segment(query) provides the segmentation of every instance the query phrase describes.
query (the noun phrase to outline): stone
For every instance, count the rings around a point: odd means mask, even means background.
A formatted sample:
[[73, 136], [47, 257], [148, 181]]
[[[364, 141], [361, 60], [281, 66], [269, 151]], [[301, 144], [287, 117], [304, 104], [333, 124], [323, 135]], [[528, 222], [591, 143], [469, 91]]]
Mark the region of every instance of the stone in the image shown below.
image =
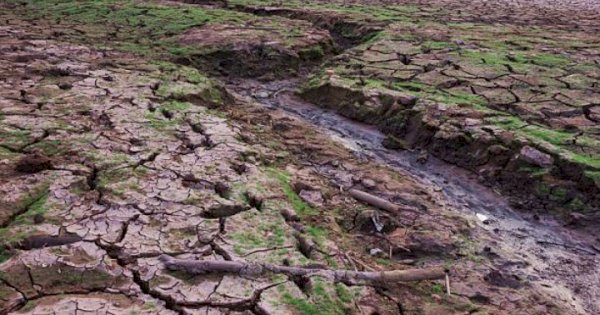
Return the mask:
[[256, 93], [253, 95], [257, 98], [264, 99], [264, 98], [268, 98], [270, 96], [268, 92], [264, 91], [260, 91]]
[[366, 188], [370, 190], [375, 188], [376, 186], [376, 182], [374, 180], [367, 178], [365, 178], [361, 180], [361, 184]]
[[372, 256], [377, 257], [382, 257], [386, 254], [385, 253], [382, 249], [378, 248], [373, 248], [369, 250], [369, 254]]
[[541, 167], [547, 167], [552, 166], [554, 161], [552, 157], [548, 154], [542, 152], [530, 146], [523, 146], [519, 153], [518, 158], [530, 164], [535, 165]]
[[300, 198], [311, 206], [314, 207], [322, 206], [324, 200], [322, 195], [320, 191], [312, 190], [301, 190], [299, 194]]

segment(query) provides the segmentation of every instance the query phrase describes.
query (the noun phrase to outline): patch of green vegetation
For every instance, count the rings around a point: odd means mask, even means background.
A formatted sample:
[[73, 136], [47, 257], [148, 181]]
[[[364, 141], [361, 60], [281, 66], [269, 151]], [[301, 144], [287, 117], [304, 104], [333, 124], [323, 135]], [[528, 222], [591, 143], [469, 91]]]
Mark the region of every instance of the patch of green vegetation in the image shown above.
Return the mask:
[[3, 247], [5, 246], [0, 246], [0, 264], [8, 260], [12, 257], [12, 255], [8, 250]]
[[384, 39], [390, 36], [390, 34], [384, 31], [381, 31], [370, 35], [368, 39], [363, 39], [362, 44], [357, 47], [361, 48], [367, 48], [375, 43]]
[[157, 306], [156, 307], [156, 303], [152, 301], [149, 301], [145, 303], [143, 307], [146, 310], [155, 310]]
[[600, 171], [586, 171], [585, 174], [585, 176], [593, 180], [596, 185], [596, 186], [600, 188]]
[[36, 1], [29, 0], [26, 7], [28, 16], [34, 18], [40, 18], [74, 22], [102, 27], [117, 26], [125, 30], [116, 36], [116, 40], [131, 39], [127, 37], [139, 39], [147, 38], [150, 43], [166, 36], [180, 34], [193, 27], [201, 26], [207, 23], [227, 22], [234, 23], [242, 23], [255, 18], [251, 15], [228, 10], [213, 9], [209, 10], [198, 6], [170, 6], [153, 3], [143, 3], [131, 0], [100, 0], [83, 2], [74, 0], [58, 0]]
[[565, 188], [561, 187], [555, 187], [551, 190], [550, 199], [556, 201], [561, 201], [566, 199], [568, 192]]
[[450, 42], [436, 41], [428, 40], [423, 43], [422, 46], [423, 49], [432, 50], [439, 50], [446, 49], [450, 48], [453, 49], [457, 48], [457, 44]]
[[58, 140], [42, 140], [28, 147], [30, 151], [34, 149], [40, 150], [40, 151], [44, 152], [45, 155], [50, 156], [55, 156], [60, 154], [66, 151], [67, 150], [65, 145], [64, 145], [62, 141]]
[[212, 84], [212, 81], [195, 68], [184, 66], [178, 65], [170, 62], [162, 61], [153, 61], [152, 64], [157, 65], [163, 76], [163, 79], [167, 81], [184, 80], [190, 83], [199, 84]]
[[[25, 229], [14, 228], [13, 225], [5, 228], [0, 229], [0, 248], [2, 248], [2, 244], [4, 245], [8, 245], [17, 243], [22, 240], [28, 237], [33, 231]], [[9, 251], [5, 250], [4, 252], [6, 255], [10, 255]]]
[[346, 314], [344, 304], [344, 300], [351, 300], [350, 293], [336, 286], [335, 289], [336, 292], [341, 292], [343, 297], [340, 296], [336, 297], [332, 297], [325, 285], [323, 281], [315, 279], [310, 300], [303, 298], [297, 298], [292, 296], [288, 293], [283, 293], [283, 303], [290, 305], [297, 309], [302, 315], [341, 315]]
[[283, 171], [273, 168], [269, 168], [265, 171], [272, 177], [278, 180], [281, 185], [283, 191], [296, 213], [299, 217], [318, 214], [318, 211], [307, 204], [299, 197], [293, 189], [290, 184], [290, 175]]
[[184, 112], [188, 110], [192, 105], [192, 104], [188, 102], [174, 101], [167, 101], [169, 102], [162, 103], [160, 107], [161, 110], [166, 110], [172, 112]]
[[16, 216], [9, 226], [0, 229], [0, 261], [10, 258], [10, 253], [3, 248], [2, 244], [12, 244], [24, 239], [30, 234], [30, 231], [22, 230], [13, 230], [13, 226], [26, 225], [31, 225], [35, 216], [44, 215], [48, 210], [47, 202], [49, 195], [49, 183], [44, 183], [34, 188], [26, 197], [24, 197], [14, 206], [25, 211]]
[[551, 192], [551, 188], [545, 184], [543, 183], [537, 183], [535, 190], [538, 195], [545, 196], [550, 194]]
[[[402, 81], [398, 82], [394, 82], [392, 86], [396, 89], [401, 90], [407, 90], [413, 92], [421, 92], [430, 89], [430, 87], [422, 83], [415, 81]], [[368, 86], [382, 86], [382, 82], [372, 82], [376, 80], [371, 80], [368, 82]]]
[[30, 140], [30, 132], [21, 130], [10, 130], [2, 128], [0, 131], [0, 145], [1, 145], [15, 149], [23, 146], [27, 144]]
[[124, 166], [133, 163], [132, 157], [130, 155], [120, 152], [112, 152], [108, 154], [104, 151], [88, 150], [81, 153], [87, 159], [91, 159], [98, 168], [103, 169], [108, 169], [120, 166]]
[[270, 235], [266, 240], [269, 246], [273, 245], [282, 246], [285, 242], [285, 238], [286, 234], [284, 229], [285, 223], [279, 220], [273, 222], [267, 222], [269, 223], [261, 222], [258, 226], [258, 230], [262, 233], [266, 235]]
[[571, 161], [579, 163], [585, 165], [589, 166], [595, 169], [600, 169], [600, 156], [596, 155], [584, 155], [571, 152], [568, 152], [568, 157]]
[[35, 216], [44, 215], [48, 210], [46, 204], [48, 199], [49, 191], [49, 185], [44, 185], [43, 187], [39, 188], [39, 190], [26, 201], [27, 207], [27, 211], [21, 215], [17, 216], [13, 222], [14, 225], [23, 224], [33, 224], [33, 219]]
[[12, 157], [18, 156], [18, 154], [11, 151], [5, 148], [1, 147], [0, 148], [0, 160], [14, 158]]
[[159, 96], [165, 99], [171, 99], [185, 101], [192, 99], [195, 100], [201, 100], [213, 104], [223, 104], [224, 100], [223, 92], [218, 88], [215, 82], [207, 79], [198, 73], [190, 72], [181, 73], [184, 79], [194, 81], [196, 82], [186, 83], [167, 81], [163, 81], [155, 93]]
[[321, 59], [325, 54], [325, 53], [321, 45], [313, 45], [309, 47], [299, 51], [298, 53], [301, 58], [305, 60], [310, 60], [312, 61]]
[[548, 67], [563, 67], [571, 63], [570, 59], [561, 55], [544, 53], [536, 53], [536, 54], [529, 56], [523, 58], [528, 58], [533, 63], [537, 65]]
[[348, 304], [351, 303], [354, 297], [352, 294], [345, 285], [341, 283], [337, 283], [335, 286], [335, 290], [337, 295], [341, 302]]
[[175, 128], [183, 123], [183, 120], [179, 118], [175, 119], [169, 119], [165, 118], [161, 112], [162, 111], [156, 111], [147, 113], [144, 117], [148, 120], [148, 125], [153, 128], [162, 131], [171, 131], [175, 129]]
[[532, 166], [523, 166], [519, 168], [519, 172], [524, 172], [529, 173], [532, 177], [536, 178], [538, 177], [542, 177], [547, 174], [551, 171], [547, 168], [538, 167]]
[[313, 74], [312, 75], [308, 81], [304, 84], [303, 88], [306, 89], [317, 88], [320, 84], [325, 74], [325, 69], [319, 69], [319, 71]]
[[239, 244], [245, 247], [256, 248], [261, 247], [266, 245], [266, 240], [257, 233], [253, 231], [244, 231], [240, 232], [232, 233], [231, 237]]
[[513, 70], [520, 72], [527, 72], [535, 66], [539, 66], [548, 68], [563, 67], [571, 63], [570, 59], [561, 55], [545, 53], [522, 53], [524, 52], [514, 53], [508, 50], [508, 45], [501, 45], [492, 51], [484, 51], [469, 49], [458, 52], [459, 56], [476, 65], [493, 69], [505, 72], [507, 71], [506, 65], [510, 66]]
[[36, 301], [27, 301], [27, 302], [24, 306], [19, 309], [20, 312], [28, 312], [33, 310], [37, 304]]
[[307, 233], [312, 236], [313, 241], [317, 244], [317, 245], [322, 246], [327, 238], [327, 236], [328, 232], [324, 229], [319, 227], [311, 226], [307, 228]]
[[584, 213], [593, 211], [593, 207], [585, 203], [585, 202], [578, 198], [574, 198], [574, 199], [570, 201], [567, 205], [567, 208], [573, 211], [580, 212]]
[[128, 169], [116, 169], [114, 170], [108, 170], [99, 172], [97, 176], [96, 185], [97, 189], [104, 190], [108, 190], [110, 185], [116, 183], [127, 180], [131, 174]]
[[[591, 167], [596, 169], [600, 169], [600, 157], [592, 154], [588, 155], [584, 155], [571, 151], [575, 140], [576, 134], [565, 131], [548, 129], [537, 125], [531, 125], [523, 121], [519, 118], [515, 116], [505, 117], [492, 117], [485, 120], [506, 130], [512, 131], [530, 140], [535, 144], [541, 141], [545, 143], [553, 145], [556, 149], [556, 153], [564, 153], [564, 156], [571, 161], [581, 164], [587, 167]], [[582, 147], [586, 147], [591, 153], [600, 148], [600, 141], [591, 138], [586, 136], [577, 136], [577, 146]]]
[[433, 283], [431, 286], [431, 292], [434, 294], [443, 294], [444, 292], [444, 288], [441, 284], [437, 283]]

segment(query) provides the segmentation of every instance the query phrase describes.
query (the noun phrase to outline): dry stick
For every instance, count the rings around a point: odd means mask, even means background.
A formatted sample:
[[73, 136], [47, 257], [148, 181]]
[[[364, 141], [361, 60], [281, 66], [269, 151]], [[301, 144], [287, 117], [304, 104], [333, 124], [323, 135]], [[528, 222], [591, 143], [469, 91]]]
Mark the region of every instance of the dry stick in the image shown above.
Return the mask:
[[451, 294], [450, 285], [450, 281], [449, 276], [447, 273], [445, 276], [445, 280], [447, 295], [450, 296]]
[[351, 189], [348, 191], [351, 196], [357, 200], [368, 204], [386, 211], [391, 212], [396, 212], [400, 210], [399, 206], [388, 201], [384, 199], [362, 191], [355, 189]]
[[347, 260], [352, 266], [354, 270], [354, 271], [358, 271], [358, 269], [352, 258], [349, 255], [347, 251], [346, 253], [345, 251], [344, 256]]
[[397, 270], [374, 272], [361, 272], [346, 270], [335, 270], [316, 268], [294, 267], [275, 265], [266, 263], [231, 261], [207, 261], [185, 260], [177, 259], [163, 254], [159, 259], [163, 262], [167, 269], [181, 271], [192, 274], [223, 273], [237, 274], [241, 276], [260, 276], [268, 273], [285, 274], [291, 276], [320, 276], [329, 279], [335, 282], [340, 282], [348, 284], [361, 283], [366, 283], [376, 285], [384, 285], [388, 283], [442, 279], [446, 276], [446, 272], [444, 268], [440, 267], [404, 270]]

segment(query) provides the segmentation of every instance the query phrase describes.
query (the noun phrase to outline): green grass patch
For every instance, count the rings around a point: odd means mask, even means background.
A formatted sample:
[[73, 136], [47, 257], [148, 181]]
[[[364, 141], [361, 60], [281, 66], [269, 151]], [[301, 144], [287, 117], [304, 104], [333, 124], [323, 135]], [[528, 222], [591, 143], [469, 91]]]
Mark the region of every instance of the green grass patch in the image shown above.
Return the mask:
[[17, 225], [22, 224], [33, 224], [33, 218], [37, 215], [44, 215], [48, 210], [46, 205], [48, 198], [49, 193], [48, 186], [49, 185], [45, 185], [41, 188], [25, 202], [29, 205], [27, 205], [27, 211], [24, 213], [16, 217], [13, 223]]
[[[345, 303], [352, 300], [352, 294], [342, 285], [336, 286], [332, 289], [328, 289], [322, 280], [314, 280], [314, 283], [310, 300], [303, 298], [297, 298], [292, 296], [288, 293], [283, 293], [283, 303], [290, 305], [297, 309], [302, 315], [342, 315], [346, 314], [345, 307]], [[334, 295], [329, 292], [333, 291], [337, 294]]]
[[27, 144], [30, 140], [31, 136], [29, 131], [15, 130], [11, 130], [3, 128], [0, 128], [0, 145], [14, 149], [19, 148]]
[[318, 211], [307, 204], [299, 197], [293, 189], [290, 184], [290, 176], [287, 172], [280, 170], [272, 168], [268, 168], [266, 171], [270, 176], [278, 180], [285, 195], [295, 211], [298, 216], [303, 216], [314, 215], [318, 214]]
[[55, 156], [65, 152], [67, 150], [67, 146], [64, 145], [63, 141], [57, 140], [42, 140], [26, 148], [31, 151], [34, 149], [44, 152], [45, 155], [50, 156]]
[[[146, 55], [150, 55], [158, 52], [163, 53], [173, 52], [178, 55], [191, 55], [195, 50], [177, 51], [177, 47], [182, 47], [175, 41], [175, 37], [192, 28], [201, 26], [211, 23], [230, 23], [237, 24], [260, 19], [252, 15], [230, 10], [214, 9], [208, 9], [197, 6], [169, 6], [156, 3], [147, 3], [131, 0], [101, 0], [89, 1], [67, 0], [50, 0], [40, 1], [30, 0], [22, 1], [10, 0], [10, 2], [27, 3], [17, 12], [28, 18], [61, 22], [76, 23], [98, 31], [104, 38], [95, 37], [93, 44], [103, 46], [109, 45], [121, 50]], [[114, 29], [112, 36], [106, 36]]]
[[585, 176], [593, 180], [596, 185], [596, 186], [600, 188], [600, 171], [586, 171], [585, 174]]
[[[576, 134], [560, 130], [555, 130], [549, 129], [536, 125], [531, 125], [523, 121], [519, 118], [515, 116], [509, 117], [496, 117], [488, 118], [487, 121], [506, 130], [512, 131], [530, 140], [534, 143], [542, 141], [555, 147], [557, 153], [562, 153], [570, 161], [581, 164], [587, 167], [591, 167], [596, 169], [600, 169], [600, 156], [592, 154], [588, 155], [583, 155], [573, 151], [573, 144]], [[586, 136], [579, 136], [577, 139], [577, 146], [583, 147], [587, 147], [589, 152], [596, 152], [600, 146], [600, 141]]]

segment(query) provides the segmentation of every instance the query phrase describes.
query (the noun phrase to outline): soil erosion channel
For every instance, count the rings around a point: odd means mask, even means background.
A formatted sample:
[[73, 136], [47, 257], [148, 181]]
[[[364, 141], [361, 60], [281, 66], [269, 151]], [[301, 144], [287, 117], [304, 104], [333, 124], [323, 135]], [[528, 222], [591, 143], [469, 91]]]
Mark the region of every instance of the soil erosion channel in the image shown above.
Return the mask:
[[[477, 181], [473, 174], [449, 164], [430, 157], [426, 163], [419, 162], [419, 154], [414, 152], [390, 150], [383, 147], [382, 142], [385, 136], [374, 127], [353, 121], [334, 112], [303, 101], [293, 94], [298, 82], [293, 79], [263, 84], [253, 81], [241, 81], [229, 87], [255, 99], [268, 108], [284, 110], [310, 123], [350, 149], [360, 158], [370, 159], [396, 169], [402, 169], [427, 185], [435, 187], [444, 194], [450, 206], [464, 216], [478, 222], [477, 237], [483, 239], [489, 245], [485, 248], [502, 257], [496, 261], [500, 270], [531, 282], [531, 284], [572, 306], [575, 311], [583, 314], [600, 312], [600, 305], [593, 293], [600, 291], [600, 260], [598, 249], [588, 241], [589, 237], [562, 225], [551, 218], [531, 217], [511, 209], [506, 199]], [[324, 167], [320, 170], [326, 175], [328, 169]]]
[[[507, 199], [493, 189], [482, 184], [473, 173], [431, 157], [424, 157], [428, 160], [423, 164], [423, 152], [399, 151], [387, 149], [382, 144], [385, 137], [376, 127], [357, 122], [342, 116], [333, 110], [328, 110], [303, 100], [295, 94], [303, 81], [296, 79], [276, 80], [266, 83], [243, 79], [232, 79], [228, 87], [240, 94], [250, 97], [268, 108], [283, 110], [311, 124], [354, 152], [358, 158], [368, 159], [411, 175], [417, 180], [443, 194], [449, 207], [468, 219], [478, 224], [474, 236], [493, 260], [497, 269], [518, 279], [522, 279], [566, 305], [570, 305], [574, 312], [585, 314], [600, 314], [600, 303], [595, 295], [600, 289], [600, 250], [594, 243], [594, 237], [567, 227], [552, 218], [518, 212], [511, 208]], [[325, 166], [319, 170], [327, 177], [329, 169]], [[333, 176], [329, 176], [333, 183], [342, 186]], [[337, 40], [338, 47], [351, 48]]]

